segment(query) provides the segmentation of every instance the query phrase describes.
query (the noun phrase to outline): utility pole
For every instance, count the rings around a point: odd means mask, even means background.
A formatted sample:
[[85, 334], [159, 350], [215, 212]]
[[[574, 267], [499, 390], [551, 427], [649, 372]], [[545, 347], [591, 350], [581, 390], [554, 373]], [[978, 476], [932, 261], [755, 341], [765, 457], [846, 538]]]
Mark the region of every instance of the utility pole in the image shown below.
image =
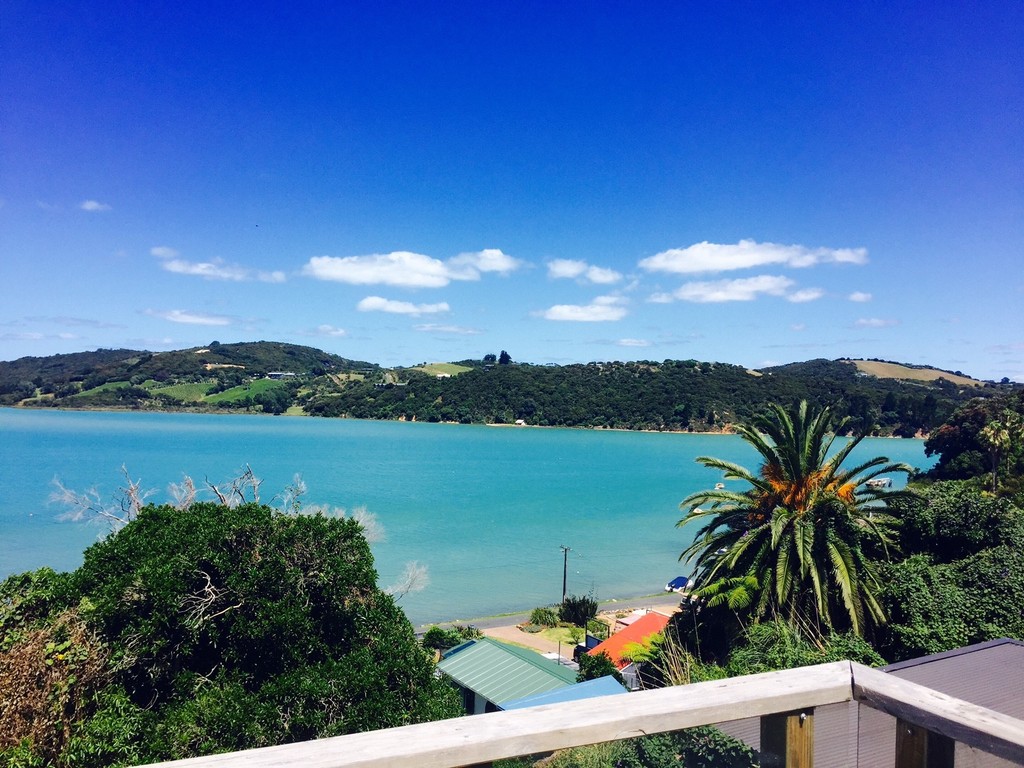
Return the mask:
[[562, 596], [562, 604], [565, 604], [567, 585], [567, 557], [568, 553], [572, 549], [563, 545], [559, 547], [563, 552], [563, 573]]

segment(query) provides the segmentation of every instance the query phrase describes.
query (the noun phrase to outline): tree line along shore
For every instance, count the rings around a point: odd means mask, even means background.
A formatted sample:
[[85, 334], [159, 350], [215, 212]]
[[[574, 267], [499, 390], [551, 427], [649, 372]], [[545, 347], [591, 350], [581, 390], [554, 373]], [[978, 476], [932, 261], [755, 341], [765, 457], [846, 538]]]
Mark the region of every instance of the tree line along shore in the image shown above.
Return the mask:
[[102, 350], [0, 363], [0, 405], [46, 408], [194, 411], [220, 413], [239, 412], [435, 422], [663, 431], [728, 432], [774, 403], [809, 402], [819, 407], [827, 405], [847, 421], [850, 434], [867, 430], [876, 435], [918, 437], [930, 434], [962, 404], [977, 397], [987, 398], [1018, 389], [1012, 382], [980, 382], [953, 372], [874, 361], [814, 360], [753, 371], [737, 365], [689, 360], [602, 362], [556, 366], [515, 363], [507, 352], [455, 362], [386, 369], [372, 363], [351, 360], [308, 347], [272, 342], [225, 344], [213, 342], [205, 347], [160, 353], [131, 350]]

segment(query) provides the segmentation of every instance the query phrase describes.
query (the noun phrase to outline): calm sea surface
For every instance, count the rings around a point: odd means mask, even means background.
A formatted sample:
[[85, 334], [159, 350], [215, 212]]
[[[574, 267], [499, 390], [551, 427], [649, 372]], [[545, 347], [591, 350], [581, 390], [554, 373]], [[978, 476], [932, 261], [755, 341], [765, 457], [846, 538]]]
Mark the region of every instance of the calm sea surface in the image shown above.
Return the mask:
[[[676, 528], [680, 500], [694, 491], [713, 486], [722, 477], [695, 464], [695, 456], [712, 455], [756, 468], [756, 455], [738, 438], [729, 436], [489, 427], [256, 416], [0, 410], [0, 577], [44, 566], [67, 571], [81, 564], [83, 550], [105, 533], [101, 525], [60, 521], [61, 508], [49, 501], [55, 477], [74, 490], [96, 489], [106, 501], [116, 496], [123, 464], [157, 502], [170, 500], [166, 488], [186, 475], [219, 483], [236, 476], [247, 463], [264, 482], [261, 499], [268, 502], [300, 473], [309, 489], [305, 501], [353, 510], [363, 506], [383, 524], [387, 539], [372, 545], [382, 587], [394, 583], [409, 560], [428, 566], [430, 583], [424, 591], [404, 596], [401, 603], [414, 624], [523, 610], [560, 600], [563, 560], [560, 544], [569, 547], [568, 590], [575, 594], [591, 592], [600, 599], [627, 598], [659, 591], [671, 577], [686, 572], [676, 559], [694, 532]], [[853, 458], [883, 455], [923, 468], [931, 465], [919, 440], [866, 439]]]

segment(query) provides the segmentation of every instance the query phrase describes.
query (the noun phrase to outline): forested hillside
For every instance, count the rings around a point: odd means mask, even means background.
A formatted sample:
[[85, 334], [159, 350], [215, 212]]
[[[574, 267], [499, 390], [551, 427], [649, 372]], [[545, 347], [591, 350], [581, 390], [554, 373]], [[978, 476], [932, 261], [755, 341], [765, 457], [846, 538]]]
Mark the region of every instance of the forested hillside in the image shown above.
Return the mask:
[[935, 386], [862, 376], [847, 362], [819, 360], [756, 372], [739, 366], [690, 360], [553, 366], [503, 365], [478, 368], [453, 378], [437, 378], [410, 372], [401, 384], [381, 386], [369, 380], [349, 383], [342, 391], [315, 394], [305, 401], [306, 412], [324, 416], [511, 424], [519, 420], [532, 425], [702, 431], [720, 429], [748, 418], [771, 402], [790, 402], [802, 399], [818, 404], [835, 403], [838, 414], [851, 417], [851, 429], [877, 427], [882, 433], [912, 436], [941, 424], [960, 402], [988, 390], [976, 388], [962, 389], [940, 381]]
[[228, 344], [213, 342], [206, 347], [159, 353], [130, 350], [110, 350], [0, 362], [0, 404], [28, 407], [115, 408], [157, 410], [236, 410], [358, 418], [578, 427], [702, 431], [725, 429], [754, 415], [771, 402], [833, 403], [838, 415], [849, 416], [851, 429], [906, 436], [931, 432], [965, 401], [1012, 390], [1015, 385], [978, 382], [938, 371], [933, 381], [866, 376], [852, 361], [815, 360], [752, 371], [741, 366], [692, 360], [587, 363], [562, 366], [514, 364], [507, 352], [473, 360], [390, 369], [301, 346], [271, 342]]

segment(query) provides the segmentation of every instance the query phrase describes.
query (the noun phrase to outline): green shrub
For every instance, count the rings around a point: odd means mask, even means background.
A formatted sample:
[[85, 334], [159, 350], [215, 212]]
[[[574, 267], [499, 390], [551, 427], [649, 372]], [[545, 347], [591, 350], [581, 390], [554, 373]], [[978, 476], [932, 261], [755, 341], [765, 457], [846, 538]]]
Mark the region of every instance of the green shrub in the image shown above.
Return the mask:
[[556, 612], [553, 607], [546, 606], [534, 608], [531, 613], [529, 623], [543, 627], [553, 627], [557, 625], [559, 620], [559, 616]]
[[[369, 547], [357, 521], [319, 515], [286, 515], [254, 503], [235, 508], [201, 502], [183, 510], [165, 506], [144, 507], [132, 523], [86, 551], [83, 566], [66, 579], [40, 573], [4, 582], [0, 603], [0, 661], [19, 662], [30, 643], [53, 650], [50, 674], [69, 689], [50, 733], [63, 733], [58, 755], [46, 755], [46, 763], [82, 766], [130, 765], [337, 735], [454, 716], [462, 711], [453, 688], [433, 675], [434, 668], [394, 599], [379, 589]], [[0, 701], [22, 701], [31, 695], [32, 668], [21, 674], [0, 675]], [[71, 675], [56, 677], [72, 662], [78, 664], [73, 688]], [[31, 765], [22, 754], [10, 751], [2, 759]], [[24, 737], [13, 731], [2, 743], [21, 744]]]
[[559, 617], [562, 621], [567, 622], [576, 626], [584, 627], [597, 616], [597, 601], [591, 596], [582, 596], [568, 595], [560, 606]]

